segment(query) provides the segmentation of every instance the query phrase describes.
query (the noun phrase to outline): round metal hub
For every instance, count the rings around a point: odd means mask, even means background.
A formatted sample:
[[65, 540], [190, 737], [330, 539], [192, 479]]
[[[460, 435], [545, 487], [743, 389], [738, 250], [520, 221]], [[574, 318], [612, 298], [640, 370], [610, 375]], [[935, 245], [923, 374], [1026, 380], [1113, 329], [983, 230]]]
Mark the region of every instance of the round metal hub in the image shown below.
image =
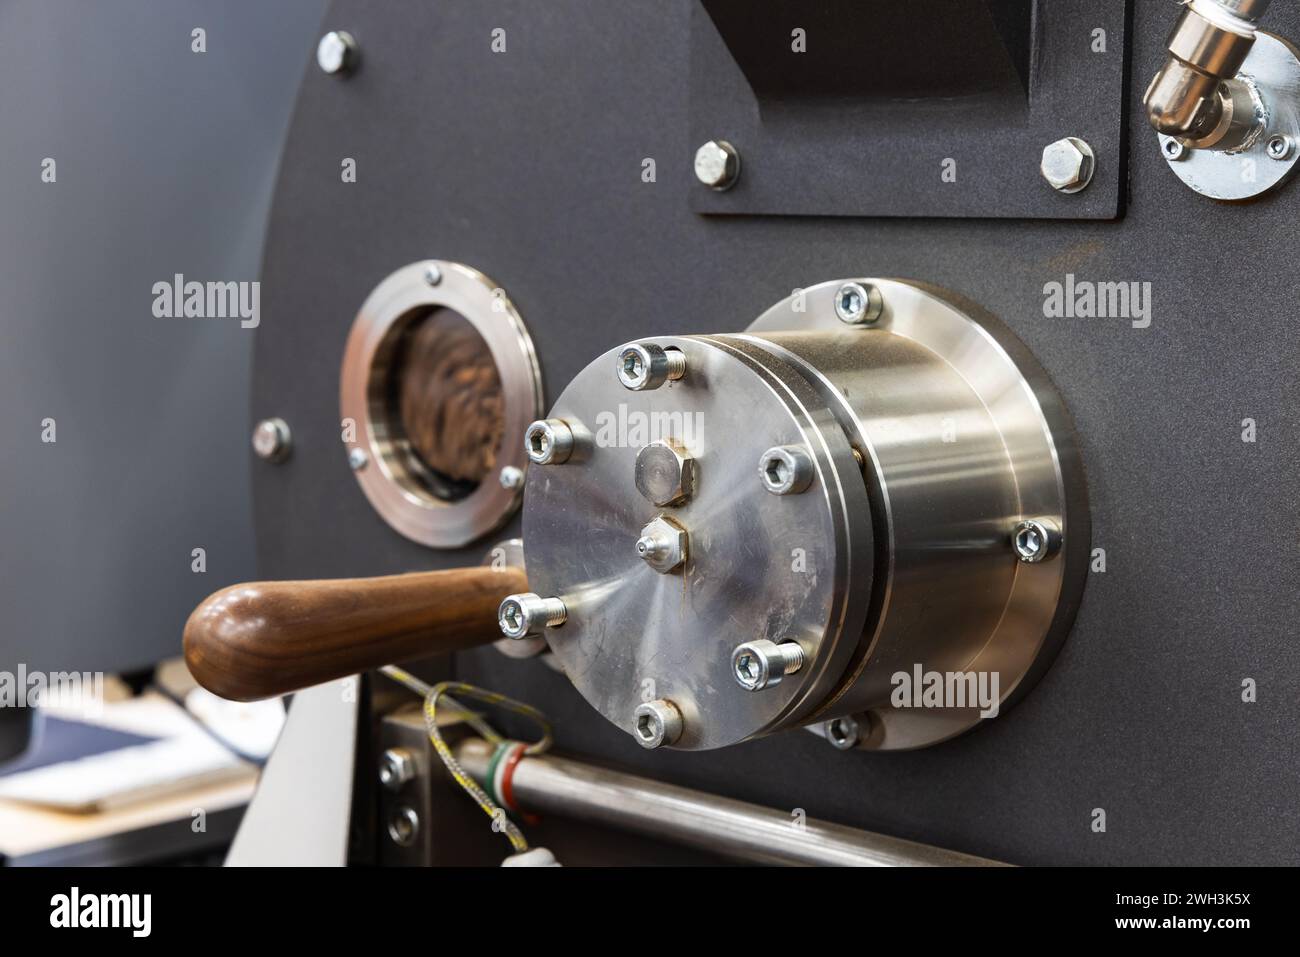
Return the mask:
[[[870, 279], [885, 300], [881, 318], [859, 333], [865, 337], [855, 351], [834, 338], [799, 337], [781, 331], [793, 329], [824, 335], [843, 331], [833, 300], [842, 282], [827, 282], [805, 290], [802, 313], [790, 298], [770, 308], [747, 331], [798, 353], [803, 370], [840, 409], [857, 446], [864, 451], [878, 546], [877, 562], [889, 575], [877, 578], [871, 623], [862, 640], [871, 647], [858, 672], [819, 717], [857, 713], [863, 726], [861, 748], [891, 750], [928, 746], [970, 729], [983, 720], [979, 708], [899, 708], [892, 703], [896, 676], [906, 671], [998, 674], [999, 712], [1014, 705], [1048, 668], [1071, 626], [1085, 582], [1091, 535], [1085, 479], [1069, 414], [1044, 371], [1022, 343], [996, 318], [944, 291], [920, 283]], [[1023, 518], [1046, 519], [1060, 530], [1063, 544], [1053, 560], [1027, 565], [1017, 558], [1011, 537]]]
[[[667, 700], [680, 711], [684, 728], [674, 747], [706, 750], [775, 731], [851, 714], [860, 728], [859, 748], [896, 749], [930, 745], [972, 727], [980, 721], [980, 706], [897, 707], [891, 700], [896, 675], [923, 672], [997, 672], [996, 710], [1011, 703], [1046, 668], [1074, 613], [1088, 555], [1086, 501], [1068, 420], [1034, 360], [995, 322], [911, 282], [859, 279], [884, 302], [870, 325], [846, 326], [835, 310], [839, 281], [815, 286], [767, 311], [743, 335], [644, 338], [641, 343], [683, 353], [686, 373], [651, 390], [630, 391], [617, 381], [620, 347], [597, 359], [575, 378], [549, 414], [572, 429], [576, 448], [568, 461], [530, 472], [523, 532], [532, 589], [564, 600], [569, 619], [546, 636], [565, 672], [594, 707], [631, 734], [637, 707], [648, 700]], [[655, 442], [670, 442], [695, 463], [692, 493], [659, 508], [636, 488], [637, 454]], [[761, 640], [799, 644], [799, 668], [757, 691], [736, 681], [731, 657], [736, 646]], [[685, 562], [667, 573], [652, 567], [636, 551], [643, 527], [662, 517], [685, 530]], [[1060, 529], [1064, 547], [1048, 561], [1021, 563], [1011, 542], [1018, 523], [1032, 516]], [[811, 479], [775, 495], [761, 467], [779, 454], [785, 461], [811, 463]]]
[[[594, 706], [632, 734], [636, 707], [645, 701], [667, 697], [681, 710], [685, 728], [677, 748], [717, 748], [779, 727], [808, 714], [832, 690], [856, 643], [834, 640], [843, 629], [859, 634], [867, 607], [863, 596], [847, 588], [849, 581], [871, 581], [871, 547], [850, 551], [849, 542], [870, 542], [870, 510], [845, 436], [818, 428], [831, 413], [810, 388], [793, 390], [771, 370], [725, 342], [665, 336], [647, 341], [684, 352], [687, 376], [653, 391], [627, 391], [615, 379], [619, 349], [609, 351], [577, 376], [551, 411], [581, 436], [578, 455], [563, 465], [538, 467], [529, 475], [523, 533], [531, 586], [541, 594], [564, 595], [569, 619], [546, 636], [565, 672]], [[744, 694], [731, 675], [731, 649], [743, 641], [770, 634], [806, 643], [809, 659], [825, 643], [825, 653], [802, 677], [760, 694]], [[635, 481], [638, 452], [653, 441], [670, 439], [690, 452], [698, 466], [693, 496], [677, 507], [658, 508], [639, 493]], [[814, 456], [823, 479], [801, 495], [775, 496], [765, 492], [756, 466], [765, 449], [778, 444], [805, 444]], [[635, 548], [643, 528], [662, 513], [679, 522], [689, 538], [688, 557], [682, 569], [663, 575], [645, 562]], [[785, 367], [780, 372], [793, 382], [798, 376]], [[718, 694], [731, 700], [719, 709]]]

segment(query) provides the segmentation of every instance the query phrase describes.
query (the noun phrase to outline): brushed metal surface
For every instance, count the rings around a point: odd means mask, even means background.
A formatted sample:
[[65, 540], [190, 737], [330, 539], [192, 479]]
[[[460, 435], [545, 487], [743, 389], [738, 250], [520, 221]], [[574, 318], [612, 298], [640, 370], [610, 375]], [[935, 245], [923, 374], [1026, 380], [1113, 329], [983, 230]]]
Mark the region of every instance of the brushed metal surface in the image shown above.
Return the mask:
[[[717, 748], [762, 733], [810, 711], [837, 681], [862, 628], [866, 602], [848, 591], [853, 579], [870, 581], [870, 512], [846, 438], [834, 428], [824, 403], [806, 386], [796, 395], [797, 374], [781, 379], [726, 345], [689, 337], [659, 337], [649, 341], [684, 352], [688, 371], [682, 379], [650, 391], [628, 392], [615, 378], [617, 348], [594, 360], [566, 389], [549, 413], [587, 436], [581, 453], [563, 465], [536, 467], [529, 473], [523, 535], [531, 588], [564, 599], [569, 620], [545, 636], [565, 672], [595, 708], [630, 734], [634, 731], [634, 711], [645, 699], [668, 698], [680, 709], [686, 726], [677, 748]], [[802, 643], [810, 657], [828, 633], [831, 654], [796, 681], [755, 696], [737, 687], [730, 674], [731, 649], [744, 641], [771, 636]], [[645, 500], [633, 482], [638, 455], [657, 423], [668, 423], [699, 466], [695, 494], [679, 506], [664, 511]], [[772, 496], [761, 485], [755, 464], [768, 447], [789, 442], [813, 447], [824, 480], [803, 496]], [[642, 528], [662, 511], [685, 527], [691, 543], [683, 570], [664, 575], [647, 566], [634, 548]], [[790, 574], [794, 548], [807, 549], [812, 574]], [[854, 556], [860, 575], [850, 571], [849, 538], [869, 543]], [[831, 464], [832, 456], [848, 465], [854, 480], [846, 485]], [[849, 644], [836, 644], [844, 628], [852, 636]]]
[[[1244, 148], [1231, 151], [1187, 148], [1178, 159], [1167, 158], [1168, 167], [1187, 187], [1208, 198], [1232, 201], [1247, 200], [1277, 188], [1291, 178], [1300, 160], [1300, 50], [1287, 40], [1266, 32], [1259, 32], [1241, 68], [1241, 73], [1251, 79], [1259, 95], [1265, 116], [1264, 131]], [[1292, 141], [1291, 153], [1284, 159], [1273, 159], [1267, 152], [1268, 139], [1275, 134], [1287, 135]], [[1178, 142], [1165, 134], [1157, 134], [1162, 154], [1167, 142]]]
[[[1000, 709], [968, 702], [937, 707], [896, 707], [891, 698], [898, 673], [971, 673], [997, 683], [993, 705], [1009, 701], [1029, 673], [1041, 674], [1064, 637], [1073, 614], [1056, 619], [1061, 596], [1082, 589], [1089, 528], [1085, 507], [1068, 506], [1066, 493], [1086, 495], [1067, 423], [1049, 423], [1034, 389], [989, 331], [937, 294], [913, 284], [872, 278], [859, 281], [882, 295], [885, 310], [872, 324], [847, 328], [835, 313], [835, 299], [844, 279], [820, 283], [770, 308], [743, 334], [655, 340], [685, 354], [687, 372], [678, 382], [637, 396], [634, 407], [611, 373], [611, 353], [594, 360], [567, 388], [549, 414], [585, 438], [571, 462], [533, 471], [523, 523], [532, 586], [565, 601], [569, 620], [545, 635], [565, 671], [598, 711], [631, 734], [635, 707], [648, 697], [667, 699], [680, 709], [686, 729], [674, 747], [707, 750], [811, 721], [854, 714], [871, 726], [862, 746], [883, 751], [924, 747], [974, 727]], [[629, 547], [655, 509], [629, 478], [646, 450], [664, 439], [681, 445], [699, 464], [696, 496], [664, 511], [691, 539], [687, 561], [677, 574], [650, 578]], [[732, 648], [753, 640], [799, 643], [804, 665], [777, 686], [752, 695], [728, 679]], [[806, 449], [817, 478], [801, 495], [767, 495], [754, 466], [768, 448], [786, 445]], [[1070, 544], [1064, 555], [1030, 566], [1016, 560], [1010, 538], [1018, 522], [1034, 515], [1052, 522]]]
[[[790, 815], [784, 810], [763, 807], [636, 776], [553, 755], [546, 755], [520, 760], [513, 776], [513, 792], [523, 808], [599, 823], [689, 845], [742, 860], [770, 864], [806, 866], [905, 867], [1000, 867], [1002, 863], [809, 818], [792, 828]], [[493, 746], [479, 738], [469, 738], [456, 747], [456, 758], [470, 775], [482, 782], [488, 768]]]
[[[870, 278], [885, 300], [882, 316], [870, 326], [846, 332], [833, 307], [841, 279], [802, 289], [799, 314], [792, 311], [793, 299], [774, 305], [748, 327], [763, 349], [775, 346], [797, 357], [828, 399], [842, 406], [853, 444], [866, 454], [882, 560], [877, 562], [879, 606], [873, 613], [876, 632], [866, 637], [873, 663], [818, 718], [869, 710], [874, 720], [868, 746], [889, 750], [930, 745], [976, 725], [979, 709], [898, 709], [886, 706], [892, 675], [921, 663], [924, 670], [998, 673], [1002, 702], [1015, 703], [1020, 682], [1030, 675], [1025, 691], [1049, 665], [1068, 632], [1083, 584], [1090, 541], [1086, 486], [1072, 428], [1055, 391], [1038, 364], [995, 318], [968, 305], [961, 309], [933, 286]], [[1008, 536], [1021, 517], [1047, 516], [1058, 522], [1068, 545], [1058, 559], [1028, 567], [1011, 559]], [[807, 333], [787, 332], [795, 324]]]

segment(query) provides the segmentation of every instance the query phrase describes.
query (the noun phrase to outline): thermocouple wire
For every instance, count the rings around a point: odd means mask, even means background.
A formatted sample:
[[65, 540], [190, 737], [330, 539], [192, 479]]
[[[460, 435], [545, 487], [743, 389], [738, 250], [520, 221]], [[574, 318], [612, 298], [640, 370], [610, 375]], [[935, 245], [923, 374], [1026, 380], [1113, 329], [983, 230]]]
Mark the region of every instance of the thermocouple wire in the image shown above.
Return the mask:
[[471, 712], [450, 696], [448, 692], [496, 706], [531, 720], [542, 729], [542, 738], [531, 744], [524, 744], [519, 756], [532, 756], [542, 754], [550, 748], [553, 738], [550, 722], [543, 713], [531, 706], [503, 695], [462, 682], [446, 681], [432, 686], [396, 666], [389, 665], [380, 669], [382, 673], [423, 697], [425, 724], [430, 741], [452, 777], [494, 821], [501, 820], [502, 830], [518, 854], [527, 851], [529, 846], [522, 833], [506, 813], [470, 775], [464, 771], [443, 738], [437, 722], [439, 700], [455, 709], [461, 718], [498, 750], [493, 761], [513, 745], [517, 747], [521, 742], [509, 741], [499, 734], [481, 717]]

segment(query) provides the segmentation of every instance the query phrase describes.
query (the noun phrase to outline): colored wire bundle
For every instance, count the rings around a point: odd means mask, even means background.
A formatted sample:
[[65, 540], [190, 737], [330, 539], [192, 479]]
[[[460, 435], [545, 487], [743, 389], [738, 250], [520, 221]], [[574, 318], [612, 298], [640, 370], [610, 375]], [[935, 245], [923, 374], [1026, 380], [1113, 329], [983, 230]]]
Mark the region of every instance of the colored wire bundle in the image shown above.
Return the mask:
[[[550, 723], [543, 713], [528, 705], [497, 693], [462, 682], [446, 681], [433, 686], [392, 665], [381, 668], [382, 673], [424, 697], [425, 724], [431, 743], [453, 778], [502, 829], [517, 853], [525, 852], [529, 847], [522, 833], [499, 804], [505, 804], [516, 811], [509, 787], [514, 769], [523, 757], [541, 754], [548, 750], [553, 741]], [[444, 718], [448, 709], [495, 747], [485, 779], [495, 798], [469, 776], [457, 761], [442, 735], [438, 723], [440, 702]], [[506, 740], [480, 716], [468, 710], [448, 692], [509, 711], [531, 720], [542, 729], [542, 738], [531, 744]]]

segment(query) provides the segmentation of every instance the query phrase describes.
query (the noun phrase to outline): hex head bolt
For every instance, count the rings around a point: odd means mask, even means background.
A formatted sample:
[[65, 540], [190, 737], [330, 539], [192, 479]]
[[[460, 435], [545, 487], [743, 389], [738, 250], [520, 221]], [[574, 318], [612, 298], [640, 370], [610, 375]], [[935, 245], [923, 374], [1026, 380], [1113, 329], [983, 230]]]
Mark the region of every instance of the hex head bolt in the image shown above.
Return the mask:
[[728, 190], [737, 183], [740, 173], [740, 156], [734, 146], [724, 140], [711, 140], [700, 146], [696, 153], [693, 166], [695, 174], [700, 183], [718, 192]]
[[644, 447], [637, 455], [634, 473], [634, 482], [639, 492], [646, 500], [659, 507], [679, 504], [694, 495], [697, 473], [697, 464], [694, 458], [674, 442], [659, 440]]
[[399, 791], [403, 785], [416, 777], [417, 767], [414, 755], [409, 749], [400, 747], [387, 749], [381, 757], [379, 764], [379, 778], [383, 786], [392, 791]]
[[1077, 137], [1066, 137], [1050, 144], [1043, 149], [1040, 165], [1040, 171], [1044, 179], [1058, 192], [1069, 194], [1080, 192], [1090, 184], [1096, 168], [1095, 154], [1087, 142]]
[[671, 572], [684, 564], [688, 557], [689, 547], [688, 534], [682, 526], [665, 516], [658, 516], [643, 528], [635, 546], [638, 556], [657, 572], [664, 574]]

